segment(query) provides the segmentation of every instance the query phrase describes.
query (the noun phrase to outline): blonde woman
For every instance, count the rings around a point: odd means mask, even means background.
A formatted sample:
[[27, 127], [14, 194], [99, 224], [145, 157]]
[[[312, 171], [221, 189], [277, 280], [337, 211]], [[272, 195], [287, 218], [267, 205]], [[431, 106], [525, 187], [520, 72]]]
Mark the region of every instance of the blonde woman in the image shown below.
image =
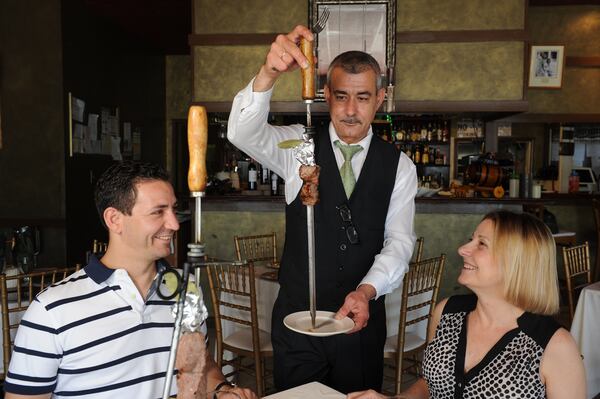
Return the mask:
[[[540, 220], [530, 215], [499, 211], [485, 216], [470, 240], [457, 250], [464, 262], [458, 281], [472, 291], [471, 295], [454, 296], [440, 302], [435, 309], [429, 333], [429, 344], [425, 352], [423, 371], [424, 376], [398, 397], [411, 399], [440, 398], [566, 398], [577, 399], [586, 397], [585, 373], [579, 352], [572, 337], [550, 317], [559, 311], [555, 246], [551, 233]], [[348, 399], [378, 399], [386, 397], [372, 391], [365, 391], [349, 394]]]

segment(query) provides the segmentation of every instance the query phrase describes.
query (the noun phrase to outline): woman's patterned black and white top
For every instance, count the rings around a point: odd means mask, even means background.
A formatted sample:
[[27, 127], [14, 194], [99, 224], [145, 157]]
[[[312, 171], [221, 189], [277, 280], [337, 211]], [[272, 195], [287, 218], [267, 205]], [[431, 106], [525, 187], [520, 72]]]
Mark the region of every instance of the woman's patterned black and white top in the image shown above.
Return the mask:
[[540, 379], [540, 364], [544, 349], [552, 336], [560, 326], [551, 317], [537, 315], [526, 312], [517, 319], [518, 327], [508, 332], [493, 346], [480, 363], [465, 373], [464, 368], [467, 335], [466, 324], [467, 315], [475, 308], [478, 299], [474, 294], [450, 297], [445, 306], [433, 340], [427, 347], [423, 366], [424, 377], [428, 385], [430, 398], [437, 399], [464, 398], [546, 398], [545, 388]]

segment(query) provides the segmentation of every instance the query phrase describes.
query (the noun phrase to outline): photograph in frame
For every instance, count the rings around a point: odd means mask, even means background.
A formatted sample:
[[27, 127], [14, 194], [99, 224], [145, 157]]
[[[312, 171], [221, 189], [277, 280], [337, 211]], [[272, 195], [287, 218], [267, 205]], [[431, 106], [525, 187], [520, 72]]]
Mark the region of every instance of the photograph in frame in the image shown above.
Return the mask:
[[562, 81], [564, 65], [564, 46], [554, 45], [532, 45], [530, 55], [529, 88], [553, 88], [558, 89], [562, 87]]
[[395, 0], [369, 0], [365, 1], [347, 0], [338, 1], [320, 0], [311, 0], [310, 5], [311, 24], [313, 24], [323, 12], [326, 7], [330, 14], [324, 29], [316, 36], [315, 44], [317, 67], [315, 83], [318, 98], [323, 98], [323, 89], [326, 82], [326, 74], [330, 64], [336, 56], [343, 52], [353, 50], [363, 51], [373, 56], [378, 62], [381, 69], [383, 82], [386, 82], [388, 69], [394, 67], [394, 57], [395, 43], [394, 36], [389, 32], [395, 30], [395, 24], [389, 22], [395, 14]]

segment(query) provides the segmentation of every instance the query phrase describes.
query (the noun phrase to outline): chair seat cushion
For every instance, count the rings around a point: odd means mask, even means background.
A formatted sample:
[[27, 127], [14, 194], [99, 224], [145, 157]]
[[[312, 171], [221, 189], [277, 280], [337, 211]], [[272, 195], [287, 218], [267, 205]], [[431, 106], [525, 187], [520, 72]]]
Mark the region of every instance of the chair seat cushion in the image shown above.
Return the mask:
[[[407, 352], [417, 348], [427, 342], [425, 339], [420, 337], [416, 334], [411, 332], [406, 332], [405, 337], [404, 352]], [[386, 340], [384, 348], [384, 353], [395, 353], [397, 350], [398, 338], [398, 334], [390, 337], [389, 336]]]
[[[252, 338], [252, 332], [251, 328], [247, 327], [242, 327], [237, 331], [230, 335], [224, 338], [223, 342], [228, 345], [232, 346], [248, 351], [253, 351]], [[273, 350], [270, 334], [262, 330], [259, 330], [259, 334], [260, 352], [272, 352]]]

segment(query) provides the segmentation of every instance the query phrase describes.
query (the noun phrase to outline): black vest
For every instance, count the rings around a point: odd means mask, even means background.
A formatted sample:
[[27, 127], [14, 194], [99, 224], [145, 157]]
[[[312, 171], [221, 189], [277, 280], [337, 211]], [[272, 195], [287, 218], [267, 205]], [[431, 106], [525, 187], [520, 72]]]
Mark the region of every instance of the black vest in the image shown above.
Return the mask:
[[[373, 264], [374, 258], [381, 251], [383, 244], [385, 222], [391, 195], [394, 187], [400, 153], [396, 148], [377, 137], [373, 136], [361, 173], [350, 199], [347, 200], [327, 129], [316, 134], [315, 149], [316, 162], [321, 168], [319, 183], [319, 202], [315, 207], [315, 238], [317, 309], [335, 311], [343, 304], [346, 295], [355, 289]], [[309, 305], [308, 292], [308, 268], [306, 207], [302, 205], [299, 194], [294, 201], [286, 207], [286, 235], [281, 267], [279, 274], [280, 294], [285, 296], [288, 303], [299, 310], [307, 310]], [[360, 238], [360, 244], [351, 245], [346, 235], [345, 226], [336, 207], [346, 202], [351, 210], [352, 219]], [[383, 307], [383, 296], [376, 305]]]

